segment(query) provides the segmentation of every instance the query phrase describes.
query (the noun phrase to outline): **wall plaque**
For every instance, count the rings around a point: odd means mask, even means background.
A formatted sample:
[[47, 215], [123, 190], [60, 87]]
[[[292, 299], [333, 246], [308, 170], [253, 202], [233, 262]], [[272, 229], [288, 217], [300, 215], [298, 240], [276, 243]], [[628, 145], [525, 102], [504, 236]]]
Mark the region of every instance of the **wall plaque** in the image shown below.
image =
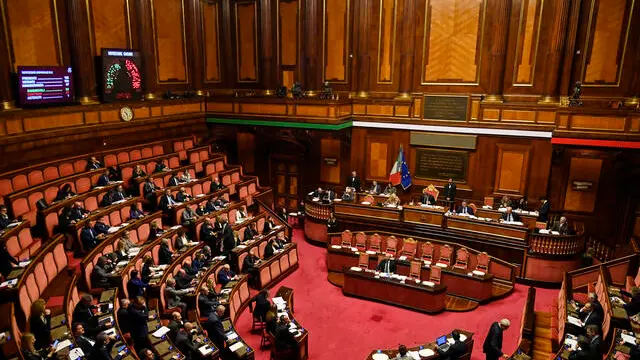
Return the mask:
[[421, 179], [442, 180], [446, 180], [450, 178], [457, 182], [466, 182], [469, 156], [468, 152], [464, 151], [434, 149], [416, 148], [416, 170], [414, 176]]
[[424, 108], [423, 119], [439, 120], [462, 121], [466, 121], [469, 97], [465, 96], [450, 96], [428, 95], [424, 97]]

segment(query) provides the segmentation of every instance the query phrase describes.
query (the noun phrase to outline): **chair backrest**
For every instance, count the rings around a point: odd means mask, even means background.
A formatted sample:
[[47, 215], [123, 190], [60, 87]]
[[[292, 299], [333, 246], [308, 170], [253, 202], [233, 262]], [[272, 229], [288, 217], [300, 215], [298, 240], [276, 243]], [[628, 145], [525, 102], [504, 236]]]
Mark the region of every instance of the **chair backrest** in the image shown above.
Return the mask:
[[473, 209], [474, 213], [474, 215], [477, 211], [477, 207], [474, 203], [470, 203], [472, 204], [469, 204], [469, 207]]
[[545, 222], [536, 221], [535, 226], [536, 229], [544, 229], [542, 230], [546, 229], [547, 223]]
[[441, 268], [436, 266], [432, 266], [431, 268], [429, 280], [434, 283], [436, 284], [440, 284], [441, 282]]
[[467, 269], [469, 254], [468, 250], [465, 248], [459, 248], [456, 252], [456, 259], [455, 263], [454, 268], [464, 269], [466, 270]]
[[369, 256], [367, 253], [363, 252], [362, 251], [359, 255], [359, 257], [358, 266], [365, 269], [368, 269], [369, 265]]
[[444, 246], [440, 247], [440, 258], [438, 259], [438, 263], [441, 263], [449, 265], [451, 264], [451, 259], [453, 251], [451, 247], [450, 246], [445, 244]]
[[369, 237], [369, 246], [368, 248], [373, 251], [380, 252], [381, 250], [381, 239], [379, 234], [375, 233]]
[[358, 232], [355, 237], [356, 239], [356, 248], [360, 251], [364, 251], [366, 248], [366, 234], [365, 236], [364, 232]]
[[421, 271], [422, 263], [419, 261], [411, 261], [410, 268], [410, 276], [415, 278], [417, 279], [421, 279]]
[[434, 200], [436, 200], [437, 201], [439, 193], [439, 190], [432, 184], [431, 184], [423, 190], [423, 193], [433, 196]]
[[396, 255], [397, 253], [397, 239], [393, 235], [386, 238], [386, 253], [389, 254]]
[[341, 236], [341, 245], [351, 247], [352, 245], [353, 234], [352, 234], [350, 230], [344, 230]]
[[366, 195], [363, 200], [363, 202], [368, 202], [372, 204], [376, 201], [375, 200], [373, 196], [371, 195]]
[[434, 247], [432, 243], [428, 241], [422, 244], [422, 260], [424, 261], [431, 262], [433, 259], [433, 255]]
[[408, 238], [404, 240], [402, 249], [400, 255], [410, 257], [414, 257], [416, 253], [417, 247], [417, 241], [416, 241], [412, 238]]
[[488, 272], [490, 262], [490, 258], [488, 254], [485, 252], [481, 252], [481, 253], [477, 255], [476, 260], [477, 258], [477, 264], [476, 269], [480, 271], [487, 272]]

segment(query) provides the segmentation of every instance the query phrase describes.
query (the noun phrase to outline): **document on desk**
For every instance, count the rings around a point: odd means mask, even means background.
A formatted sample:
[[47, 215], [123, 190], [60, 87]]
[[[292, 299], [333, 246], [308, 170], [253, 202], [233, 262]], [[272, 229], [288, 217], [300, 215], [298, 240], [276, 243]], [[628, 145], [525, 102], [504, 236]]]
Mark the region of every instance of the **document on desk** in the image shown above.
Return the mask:
[[228, 340], [233, 340], [238, 338], [238, 334], [234, 331], [233, 331], [229, 333], [228, 332], [227, 339]]
[[72, 344], [70, 340], [67, 339], [67, 340], [62, 341], [58, 343], [55, 349], [55, 352], [59, 352], [59, 351], [69, 347]]
[[229, 350], [233, 352], [234, 352], [240, 349], [246, 345], [241, 341], [235, 343], [230, 346], [229, 345]]
[[200, 353], [204, 356], [206, 356], [212, 352], [214, 350], [208, 345], [204, 345], [198, 349]]
[[153, 336], [157, 338], [161, 338], [171, 330], [167, 327], [163, 326], [159, 328], [159, 329], [152, 333]]
[[413, 358], [415, 360], [421, 360], [421, 359], [420, 355], [418, 351], [408, 351], [408, 353], [407, 354]]
[[574, 317], [569, 315], [567, 321], [568, 319], [568, 322], [577, 326], [583, 327], [584, 325], [580, 319]]
[[621, 336], [624, 341], [624, 342], [628, 343], [632, 345], [635, 345], [637, 340], [636, 341], [636, 337], [634, 336], [622, 333]]
[[81, 349], [82, 348], [76, 347], [78, 348], [71, 349], [69, 353], [69, 358], [70, 360], [74, 360], [81, 359], [85, 355]]

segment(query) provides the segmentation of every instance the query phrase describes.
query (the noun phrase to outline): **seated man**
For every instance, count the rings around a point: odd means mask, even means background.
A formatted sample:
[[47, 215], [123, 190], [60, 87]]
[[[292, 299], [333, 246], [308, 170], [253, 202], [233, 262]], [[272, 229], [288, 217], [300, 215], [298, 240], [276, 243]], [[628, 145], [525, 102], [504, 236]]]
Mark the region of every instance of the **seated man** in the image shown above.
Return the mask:
[[576, 350], [572, 351], [569, 355], [568, 360], [588, 360], [597, 359], [590, 357], [590, 344], [589, 339], [582, 335], [578, 337], [577, 346]]
[[376, 195], [380, 194], [381, 190], [381, 186], [378, 184], [376, 180], [373, 180], [372, 185], [368, 192], [371, 194]]
[[195, 211], [198, 216], [203, 216], [209, 214], [209, 210], [207, 210], [204, 204], [205, 203], [199, 203], [198, 206]]
[[231, 281], [237, 280], [238, 276], [232, 271], [229, 264], [225, 264], [222, 268], [218, 273], [217, 278], [218, 283], [222, 285], [223, 287], [228, 283]]
[[552, 226], [552, 231], [556, 231], [561, 235], [568, 235], [569, 233], [569, 227], [566, 216], [562, 216], [559, 221], [560, 222], [555, 223], [553, 227]]
[[110, 265], [110, 261], [105, 256], [101, 256], [98, 260], [91, 274], [92, 288], [109, 288], [115, 283], [112, 281], [111, 272], [113, 269]]
[[180, 329], [176, 335], [175, 344], [178, 350], [184, 355], [186, 360], [197, 360], [202, 358], [201, 354], [199, 349], [202, 345], [201, 341], [193, 336], [192, 331], [195, 327], [190, 322], [186, 322], [183, 329]]
[[103, 167], [102, 163], [97, 160], [95, 156], [91, 156], [87, 164], [86, 169], [88, 171], [95, 170], [99, 169]]
[[438, 346], [434, 346], [434, 350], [440, 355], [441, 359], [446, 360], [457, 360], [461, 358], [465, 354], [466, 350], [466, 346], [465, 346], [464, 342], [460, 341], [460, 333], [456, 330], [451, 331], [451, 337], [454, 342], [449, 347], [446, 351], [442, 351]]
[[640, 289], [636, 287], [632, 287], [630, 293], [626, 291], [622, 290], [621, 291], [622, 294], [630, 298], [628, 302], [623, 305], [623, 307], [626, 311], [629, 317], [633, 316], [640, 312]]
[[188, 294], [191, 290], [189, 288], [179, 289], [176, 288], [176, 280], [173, 278], [168, 278], [166, 282], [165, 293], [165, 297], [167, 304], [167, 308], [180, 308], [181, 312], [186, 314], [187, 307], [186, 303], [182, 302], [181, 296]]
[[519, 222], [521, 217], [517, 214], [512, 212], [512, 208], [507, 206], [506, 211], [506, 212], [501, 215], [500, 221], [511, 222]]
[[396, 271], [396, 261], [389, 256], [387, 255], [381, 260], [375, 270], [385, 273], [395, 273]]
[[259, 273], [258, 265], [260, 264], [261, 260], [257, 257], [255, 253], [256, 253], [255, 248], [252, 248], [249, 253], [245, 258], [243, 262], [243, 273], [249, 274], [249, 283], [253, 285], [254, 289], [258, 287], [257, 284]]
[[94, 231], [99, 235], [107, 235], [109, 231], [110, 227], [107, 223], [107, 218], [106, 216], [97, 220], [94, 225]]
[[331, 188], [327, 188], [327, 190], [325, 190], [321, 197], [322, 200], [333, 201], [335, 198], [335, 190], [334, 192]]
[[456, 213], [460, 214], [473, 215], [474, 215], [474, 212], [472, 208], [467, 206], [467, 204], [466, 200], [463, 200], [460, 206], [457, 208]]
[[75, 201], [71, 209], [69, 210], [68, 217], [70, 222], [74, 223], [86, 217], [90, 212], [84, 208], [83, 203], [79, 201]]
[[279, 250], [276, 244], [275, 245], [275, 240], [272, 236], [268, 241], [264, 251], [264, 259], [266, 260], [270, 258], [278, 252]]
[[212, 176], [212, 181], [210, 187], [210, 193], [211, 193], [224, 189], [224, 187], [220, 182], [217, 176]]
[[174, 198], [172, 194], [170, 189], [165, 189], [163, 194], [160, 199], [159, 204], [160, 209], [165, 213], [168, 213], [171, 209], [173, 207], [177, 204], [177, 202]]
[[113, 190], [111, 198], [112, 202], [115, 202], [122, 201], [126, 200], [128, 196], [124, 190], [123, 186], [119, 184], [117, 188]]
[[211, 213], [219, 210], [219, 209], [216, 205], [216, 203], [215, 198], [211, 197], [206, 203], [205, 208]]
[[324, 192], [322, 188], [320, 187], [318, 187], [312, 194], [313, 197], [316, 198], [321, 198], [323, 196]]
[[86, 336], [85, 333], [84, 327], [82, 323], [74, 323], [72, 326], [73, 335], [76, 345], [86, 354], [90, 353], [95, 342], [91, 339]]
[[176, 289], [180, 290], [189, 289], [191, 288], [193, 280], [195, 279], [195, 276], [187, 274], [186, 270], [182, 269], [181, 268], [175, 276], [175, 281]]
[[276, 226], [275, 222], [271, 216], [268, 216], [265, 222], [263, 227], [262, 234], [266, 234], [270, 232], [272, 229], [276, 227]]
[[109, 176], [109, 172], [110, 171], [106, 170], [105, 171], [98, 179], [96, 187], [97, 186], [102, 187], [107, 186], [110, 182]]
[[598, 326], [594, 325], [587, 325], [586, 328], [586, 333], [590, 341], [589, 348], [589, 352], [592, 359], [602, 359], [603, 352], [602, 339], [600, 335], [600, 330]]
[[200, 291], [198, 298], [198, 306], [200, 313], [200, 317], [208, 317], [211, 313], [215, 311], [215, 309], [219, 304], [217, 298], [217, 294], [214, 292], [209, 290], [208, 286], [201, 286]]
[[103, 234], [98, 234], [89, 221], [86, 221], [83, 228], [80, 234], [80, 238], [84, 251], [88, 252], [94, 249], [97, 245], [100, 242], [104, 239], [105, 235]]
[[0, 230], [3, 230], [7, 228], [13, 221], [9, 218], [8, 213], [7, 207], [4, 205], [0, 205]]
[[347, 187], [346, 189], [345, 187], [345, 192], [344, 192], [342, 197], [342, 201], [352, 202], [355, 198], [355, 194], [352, 188], [351, 187]]
[[143, 296], [148, 285], [141, 279], [139, 274], [137, 270], [132, 270], [130, 274], [130, 278], [127, 284], [127, 290], [130, 298], [134, 298], [139, 296]]
[[155, 170], [154, 168], [154, 173], [158, 173], [166, 171], [171, 171], [163, 161], [159, 161], [161, 162], [156, 163]]
[[244, 236], [243, 240], [246, 241], [252, 240], [254, 237], [258, 235], [258, 233], [256, 229], [256, 225], [254, 221], [253, 223], [246, 227], [244, 232]]
[[149, 200], [153, 199], [153, 197], [156, 191], [161, 189], [157, 186], [156, 186], [152, 179], [149, 177], [147, 177], [143, 186], [143, 195], [145, 199]]
[[171, 315], [171, 319], [167, 326], [169, 330], [168, 334], [170, 339], [174, 341], [177, 334], [184, 326], [184, 322], [182, 319], [181, 313], [179, 312], [173, 312]]
[[180, 188], [175, 198], [177, 202], [182, 202], [180, 203], [186, 202], [191, 200], [192, 198], [186, 191], [185, 187], [180, 187]]
[[181, 182], [179, 178], [178, 178], [176, 174], [173, 174], [169, 179], [167, 185], [169, 187], [177, 186], [181, 184]]
[[113, 323], [107, 322], [101, 326], [98, 321], [101, 315], [98, 306], [93, 305], [93, 297], [89, 294], [82, 294], [80, 299], [73, 312], [73, 322], [82, 324], [84, 332], [87, 336], [91, 337], [96, 336], [99, 332], [111, 327]]
[[214, 202], [215, 205], [218, 210], [223, 208], [227, 206], [228, 205], [228, 201], [222, 196], [217, 196]]
[[396, 194], [396, 188], [390, 183], [389, 182], [385, 188], [384, 193], [386, 195]]
[[421, 197], [421, 202], [422, 204], [431, 205], [435, 205], [436, 203], [435, 197], [426, 191], [427, 189], [425, 188]]
[[275, 347], [280, 351], [295, 351], [298, 345], [293, 334], [289, 331], [291, 322], [287, 314], [280, 316], [280, 320], [276, 326], [275, 341]]
[[189, 206], [187, 206], [182, 213], [181, 218], [181, 224], [184, 226], [189, 226], [193, 224], [199, 217], [193, 209]]
[[584, 305], [584, 310], [581, 314], [582, 321], [585, 326], [592, 325], [596, 325], [600, 329], [602, 325], [602, 317], [596, 312], [592, 303], [588, 303]]
[[214, 244], [216, 241], [216, 232], [215, 230], [211, 219], [207, 218], [204, 222], [200, 228], [200, 238], [199, 236], [200, 241], [210, 244]]

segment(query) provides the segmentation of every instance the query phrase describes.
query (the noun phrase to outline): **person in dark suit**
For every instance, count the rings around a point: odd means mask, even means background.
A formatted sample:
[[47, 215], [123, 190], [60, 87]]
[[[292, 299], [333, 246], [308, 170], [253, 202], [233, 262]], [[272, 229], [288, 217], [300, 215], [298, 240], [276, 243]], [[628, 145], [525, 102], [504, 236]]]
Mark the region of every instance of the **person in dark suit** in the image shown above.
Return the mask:
[[256, 236], [258, 235], [258, 231], [257, 233], [256, 228], [255, 221], [245, 228], [243, 240], [246, 241], [251, 240]]
[[118, 185], [118, 187], [113, 191], [112, 198], [113, 202], [121, 201], [126, 200], [128, 196], [124, 190], [123, 186], [122, 185]]
[[91, 156], [87, 164], [86, 169], [87, 171], [100, 169], [101, 168], [103, 167], [102, 163], [97, 160], [95, 156]]
[[131, 220], [135, 220], [140, 219], [144, 217], [144, 212], [140, 209], [138, 208], [138, 204], [132, 204], [130, 208], [129, 215], [129, 219]]
[[32, 333], [27, 332], [22, 334], [21, 341], [21, 347], [20, 351], [24, 360], [42, 360], [51, 358], [54, 354], [56, 348], [50, 347], [43, 349], [35, 349], [35, 343], [36, 339]]
[[434, 197], [430, 194], [424, 191], [421, 197], [421, 203], [424, 204], [431, 205], [435, 205], [436, 201]]
[[97, 181], [97, 185], [95, 186], [103, 187], [108, 185], [110, 181], [109, 178], [109, 172], [108, 170], [104, 170], [106, 171], [101, 175], [99, 177]]
[[297, 347], [297, 343], [293, 334], [289, 331], [291, 322], [288, 316], [286, 314], [280, 316], [280, 320], [276, 326], [275, 339], [275, 347], [280, 351], [289, 351], [293, 352]]
[[146, 173], [142, 168], [140, 164], [136, 165], [132, 173], [132, 179], [135, 179], [148, 176], [147, 175]]
[[54, 202], [60, 201], [71, 197], [76, 195], [72, 190], [70, 183], [66, 183], [59, 189], [53, 201]]
[[151, 268], [155, 266], [154, 261], [152, 256], [148, 255], [146, 255], [143, 260], [143, 265], [141, 273], [141, 278], [144, 282], [148, 284], [151, 279], [155, 276], [155, 271], [151, 270], [153, 269]]
[[196, 220], [199, 217], [193, 209], [189, 206], [187, 206], [182, 213], [181, 218], [181, 224], [186, 227], [190, 227]]
[[84, 327], [81, 323], [74, 323], [72, 326], [73, 331], [73, 335], [76, 345], [82, 350], [84, 354], [90, 354], [93, 346], [94, 341], [85, 336]]
[[459, 214], [463, 214], [474, 215], [474, 212], [472, 208], [467, 206], [467, 203], [464, 199], [461, 204], [462, 205], [458, 207], [456, 211]]
[[69, 212], [68, 216], [70, 221], [73, 223], [78, 222], [76, 221], [83, 219], [88, 213], [89, 215], [89, 211], [84, 208], [82, 202], [78, 201], [76, 201], [73, 205]]
[[319, 187], [313, 191], [312, 196], [312, 197], [317, 198], [321, 198], [323, 196], [324, 192], [324, 190], [320, 187]]
[[108, 288], [112, 286], [112, 281], [110, 275], [110, 270], [108, 270], [108, 265], [110, 261], [105, 256], [101, 256], [95, 266], [91, 273], [92, 288]]
[[195, 276], [188, 274], [187, 274], [186, 270], [182, 269], [181, 268], [175, 276], [175, 288], [178, 290], [183, 290], [190, 289], [192, 285], [192, 281], [194, 280]]
[[149, 349], [147, 348], [145, 348], [138, 352], [140, 359], [141, 360], [160, 360], [160, 358]]
[[207, 210], [204, 203], [199, 203], [195, 211], [198, 216], [203, 216], [208, 214], [209, 212], [209, 210]]
[[629, 317], [633, 316], [640, 312], [640, 289], [636, 287], [632, 287], [631, 292], [621, 290], [622, 295], [629, 297], [631, 299], [622, 306], [626, 311]]
[[191, 332], [194, 327], [190, 322], [186, 322], [183, 328], [178, 331], [175, 338], [175, 344], [178, 349], [184, 355], [186, 360], [192, 360], [201, 358], [200, 353], [198, 349], [201, 346], [199, 342], [193, 338], [193, 334]]
[[442, 360], [457, 360], [461, 358], [465, 354], [466, 350], [466, 346], [465, 346], [464, 342], [460, 341], [460, 333], [456, 330], [451, 332], [451, 336], [454, 341], [450, 346], [447, 351], [442, 351], [439, 347], [435, 346], [435, 351], [439, 354]]
[[162, 161], [161, 161], [157, 163], [154, 169], [154, 173], [158, 173], [170, 170], [166, 164]]
[[237, 231], [230, 231], [232, 232], [227, 231], [223, 236], [222, 243], [223, 241], [223, 255], [227, 256], [228, 257], [233, 249], [238, 245], [241, 243], [241, 242], [238, 236]]
[[600, 330], [598, 326], [594, 325], [586, 325], [586, 333], [590, 341], [589, 344], [589, 354], [592, 359], [602, 359], [603, 352], [602, 339], [600, 335]]
[[225, 342], [226, 338], [223, 325], [222, 324], [222, 318], [225, 312], [225, 307], [222, 305], [218, 305], [215, 311], [210, 314], [207, 320], [203, 325], [203, 328], [207, 331], [209, 339], [213, 342], [218, 349], [225, 349]]
[[368, 192], [369, 192], [370, 194], [377, 195], [381, 193], [381, 186], [374, 180], [372, 183], [371, 187]]
[[149, 320], [149, 314], [143, 297], [137, 297], [129, 307], [128, 310], [130, 325], [131, 325], [130, 330], [131, 337], [135, 344], [136, 349], [141, 349], [149, 346], [148, 331], [147, 321]]
[[450, 202], [451, 206], [450, 207], [451, 211], [453, 211], [453, 207], [455, 200], [457, 189], [456, 184], [454, 183], [452, 178], [449, 178], [447, 184], [444, 185], [443, 190], [443, 196], [446, 201]]
[[103, 235], [107, 235], [110, 228], [110, 226], [106, 224], [107, 219], [108, 218], [105, 217], [98, 219], [95, 223], [93, 227], [94, 231], [99, 235], [97, 236]]
[[353, 170], [350, 177], [347, 180], [347, 187], [351, 187], [355, 189], [355, 191], [360, 191], [361, 189], [361, 181], [358, 175], [357, 174], [356, 170]]
[[249, 275], [249, 283], [256, 287], [257, 287], [258, 275], [258, 270], [259, 272], [258, 266], [261, 260], [255, 255], [255, 248], [251, 248], [248, 255], [244, 258], [242, 272]]
[[139, 296], [143, 296], [148, 284], [141, 279], [137, 270], [132, 270], [130, 274], [130, 278], [127, 284], [127, 290], [130, 298], [138, 297]]
[[500, 219], [501, 221], [512, 222], [519, 222], [521, 217], [517, 214], [513, 212], [511, 207], [507, 207], [505, 213], [503, 213]]
[[602, 317], [596, 312], [594, 307], [592, 303], [588, 303], [583, 307], [583, 311], [581, 313], [581, 319], [585, 327], [591, 325], [596, 325], [599, 329], [602, 325]]
[[538, 210], [538, 214], [537, 221], [540, 222], [547, 222], [550, 210], [550, 203], [545, 197], [541, 197], [540, 200], [540, 206]]
[[265, 260], [269, 259], [279, 251], [278, 247], [275, 243], [275, 240], [272, 236], [268, 241], [264, 251], [264, 258]]
[[158, 260], [159, 258], [159, 264], [162, 265], [166, 265], [172, 262], [173, 253], [169, 248], [168, 240], [166, 239], [162, 239], [161, 241], [161, 245], [159, 249]]
[[389, 256], [385, 256], [379, 263], [375, 270], [386, 273], [395, 273], [396, 271], [396, 261]]
[[343, 200], [341, 201], [351, 202], [355, 200], [355, 194], [354, 190], [350, 187], [347, 187], [341, 198]]
[[90, 251], [96, 247], [100, 240], [96, 232], [88, 221], [84, 225], [83, 229], [81, 230], [80, 237], [85, 253], [86, 252]]
[[143, 194], [144, 198], [148, 200], [152, 200], [155, 193], [155, 191], [159, 190], [161, 189], [157, 186], [155, 184], [151, 178], [152, 177], [147, 177], [143, 186]]
[[519, 209], [523, 211], [528, 211], [528, 199], [526, 195], [525, 195], [517, 201], [512, 203], [512, 207], [515, 209]]
[[591, 358], [589, 352], [590, 348], [590, 344], [589, 339], [583, 336], [579, 336], [577, 343], [577, 349], [570, 353], [568, 359], [571, 360], [592, 360], [597, 358]]
[[171, 317], [171, 319], [167, 326], [169, 330], [168, 334], [170, 339], [174, 342], [177, 334], [184, 326], [184, 322], [182, 318], [181, 313], [176, 311], [177, 312], [172, 312]]
[[208, 244], [214, 244], [216, 241], [216, 233], [214, 227], [212, 223], [212, 220], [207, 218], [204, 222], [200, 228], [199, 235], [199, 240]]
[[6, 229], [11, 222], [12, 222], [8, 215], [8, 210], [6, 206], [4, 205], [0, 205], [0, 230], [2, 230]]
[[224, 189], [224, 185], [222, 185], [219, 181], [218, 177], [214, 176], [213, 175], [212, 180], [210, 187], [210, 193], [211, 193]]
[[174, 198], [172, 194], [170, 189], [165, 189], [164, 194], [160, 197], [159, 206], [158, 204], [159, 207], [165, 214], [169, 212], [171, 208], [177, 204], [177, 202]]
[[130, 300], [126, 298], [122, 298], [124, 299], [120, 299], [120, 306], [116, 314], [118, 320], [118, 324], [121, 332], [124, 334], [130, 333], [130, 324], [128, 312], [128, 308], [130, 305]]
[[569, 234], [569, 227], [566, 216], [562, 216], [559, 221], [560, 222], [555, 223], [553, 227], [552, 226], [552, 231], [556, 231], [561, 235], [565, 235]]
[[266, 315], [269, 310], [271, 306], [271, 302], [269, 300], [269, 289], [263, 289], [255, 296], [250, 300], [250, 306], [253, 306], [253, 317], [262, 321], [266, 321]]
[[93, 360], [113, 360], [111, 353], [111, 349], [113, 348], [116, 339], [114, 335], [108, 335], [104, 332], [97, 335], [96, 341], [90, 353], [89, 358]]
[[494, 322], [491, 326], [488, 334], [483, 344], [483, 351], [485, 354], [487, 360], [496, 360], [501, 357], [508, 358], [508, 355], [502, 353], [503, 332], [508, 329], [510, 325], [510, 321], [507, 319], [503, 319], [498, 322]]
[[164, 230], [160, 227], [156, 221], [153, 221], [150, 225], [150, 234], [149, 234], [147, 242], [150, 242], [160, 237], [164, 232]]
[[169, 187], [177, 186], [181, 183], [179, 178], [175, 175], [177, 174], [173, 174], [169, 179], [167, 185]]
[[263, 227], [262, 234], [266, 234], [272, 230], [276, 225], [272, 217], [270, 216], [268, 216], [265, 222]]
[[217, 298], [217, 294], [213, 291], [209, 290], [208, 286], [201, 286], [199, 295], [198, 296], [198, 308], [200, 312], [200, 317], [208, 317], [211, 313], [215, 311], [215, 309], [219, 304]]
[[93, 297], [89, 294], [83, 294], [75, 308], [73, 314], [73, 321], [79, 323], [83, 324], [85, 333], [89, 336], [96, 336], [100, 332], [112, 326], [111, 321], [101, 325], [97, 322], [100, 316], [98, 313], [94, 314], [94, 310], [98, 310], [96, 306], [92, 305], [93, 301]]
[[51, 314], [50, 310], [46, 308], [46, 301], [43, 299], [38, 299], [31, 305], [31, 312], [29, 320], [30, 331], [35, 337], [35, 349], [44, 349], [51, 343]]
[[175, 199], [176, 199], [177, 202], [186, 202], [191, 200], [192, 199], [191, 197], [186, 191], [185, 187], [181, 187], [176, 195]]
[[225, 285], [231, 281], [239, 279], [238, 278], [238, 277], [231, 269], [229, 264], [225, 264], [222, 268], [218, 273], [217, 278], [218, 283], [222, 286], [224, 287]]
[[336, 195], [335, 191], [333, 189], [329, 188], [326, 188], [328, 189], [324, 191], [321, 197], [322, 201], [323, 200], [333, 201], [335, 199]]
[[0, 246], [0, 274], [6, 278], [10, 274], [14, 267], [14, 264], [16, 267], [19, 263], [9, 252], [6, 246], [6, 242], [3, 242]]

